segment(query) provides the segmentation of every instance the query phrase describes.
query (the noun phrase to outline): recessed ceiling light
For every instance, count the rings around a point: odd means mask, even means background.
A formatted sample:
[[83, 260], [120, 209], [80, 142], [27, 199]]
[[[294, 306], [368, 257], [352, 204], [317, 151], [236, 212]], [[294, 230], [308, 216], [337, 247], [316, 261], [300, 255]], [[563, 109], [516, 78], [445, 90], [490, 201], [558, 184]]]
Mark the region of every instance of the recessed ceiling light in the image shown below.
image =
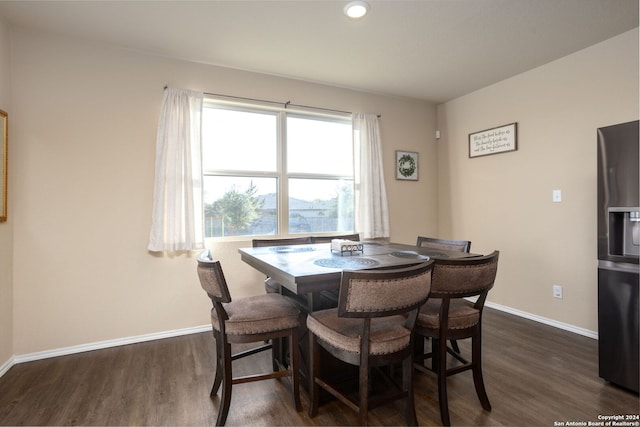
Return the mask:
[[347, 4], [344, 9], [344, 12], [349, 18], [356, 19], [362, 18], [368, 12], [369, 6], [367, 2], [359, 0], [353, 1]]

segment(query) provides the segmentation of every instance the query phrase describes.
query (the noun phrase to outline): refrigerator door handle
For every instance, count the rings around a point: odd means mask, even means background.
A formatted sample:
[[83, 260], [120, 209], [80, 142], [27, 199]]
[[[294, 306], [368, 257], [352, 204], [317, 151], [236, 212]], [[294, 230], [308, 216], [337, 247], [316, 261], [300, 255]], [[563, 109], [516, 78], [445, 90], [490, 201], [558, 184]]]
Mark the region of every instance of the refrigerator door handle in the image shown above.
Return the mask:
[[598, 260], [598, 268], [603, 269], [617, 271], [633, 273], [640, 273], [640, 265], [636, 264], [625, 263], [621, 263], [603, 260]]

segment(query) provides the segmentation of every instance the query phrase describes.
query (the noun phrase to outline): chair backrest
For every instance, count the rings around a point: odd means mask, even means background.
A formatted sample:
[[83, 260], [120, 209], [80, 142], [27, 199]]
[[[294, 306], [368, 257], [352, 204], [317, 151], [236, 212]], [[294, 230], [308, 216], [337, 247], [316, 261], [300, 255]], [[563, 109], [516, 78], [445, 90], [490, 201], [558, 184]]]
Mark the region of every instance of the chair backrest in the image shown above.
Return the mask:
[[311, 236], [312, 243], [330, 243], [334, 239], [338, 239], [354, 241], [360, 241], [360, 235], [357, 233], [353, 234], [345, 235], [323, 236]]
[[416, 246], [430, 248], [438, 250], [443, 250], [465, 252], [470, 252], [471, 242], [463, 240], [448, 240], [432, 238], [428, 237], [418, 236]]
[[312, 244], [311, 237], [300, 237], [296, 238], [288, 238], [266, 239], [252, 239], [252, 247], [265, 247], [285, 245], [295, 245]]
[[343, 271], [341, 281], [338, 308], [338, 314], [342, 317], [384, 317], [416, 310], [426, 302], [431, 288], [431, 275], [435, 260], [430, 261], [406, 268], [389, 270], [371, 270]]
[[231, 302], [231, 298], [227, 284], [219, 261], [213, 260], [209, 250], [205, 250], [199, 255], [198, 260], [197, 272], [200, 280], [200, 284], [212, 300], [213, 303], [220, 302], [226, 303]]
[[485, 256], [457, 259], [436, 259], [433, 270], [431, 288], [431, 297], [436, 298], [460, 298], [472, 296], [481, 295], [481, 306], [487, 293], [493, 286], [496, 278], [499, 254], [499, 250]]

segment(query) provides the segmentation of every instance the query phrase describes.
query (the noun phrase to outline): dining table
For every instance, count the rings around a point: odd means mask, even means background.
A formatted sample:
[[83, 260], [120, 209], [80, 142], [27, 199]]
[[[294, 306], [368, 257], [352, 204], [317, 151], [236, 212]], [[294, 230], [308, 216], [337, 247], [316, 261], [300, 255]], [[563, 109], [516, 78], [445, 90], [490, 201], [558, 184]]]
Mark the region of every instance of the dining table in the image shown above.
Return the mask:
[[[375, 241], [353, 242], [362, 250], [344, 251], [332, 249], [332, 243], [323, 243], [300, 245], [287, 245], [240, 248], [239, 252], [243, 261], [280, 284], [282, 293], [290, 297], [305, 319], [308, 313], [324, 309], [336, 307], [342, 274], [343, 270], [388, 269], [407, 267], [433, 259], [467, 258], [481, 255], [457, 251], [450, 251], [397, 243], [391, 243]], [[357, 377], [357, 368], [341, 363], [336, 359], [322, 365], [321, 370], [323, 376], [339, 377], [343, 382]], [[301, 379], [303, 387], [308, 387], [309, 340], [305, 321], [303, 319], [299, 338]], [[280, 342], [274, 349], [277, 358], [281, 360], [286, 359], [285, 349]]]
[[406, 267], [433, 259], [464, 258], [479, 256], [479, 254], [428, 248], [405, 244], [373, 241], [358, 242], [363, 250], [347, 251], [332, 250], [332, 243], [239, 248], [242, 261], [275, 280], [283, 287], [292, 293], [307, 300], [307, 310], [312, 313], [317, 307], [313, 301], [320, 293], [339, 290], [343, 270], [388, 269]]

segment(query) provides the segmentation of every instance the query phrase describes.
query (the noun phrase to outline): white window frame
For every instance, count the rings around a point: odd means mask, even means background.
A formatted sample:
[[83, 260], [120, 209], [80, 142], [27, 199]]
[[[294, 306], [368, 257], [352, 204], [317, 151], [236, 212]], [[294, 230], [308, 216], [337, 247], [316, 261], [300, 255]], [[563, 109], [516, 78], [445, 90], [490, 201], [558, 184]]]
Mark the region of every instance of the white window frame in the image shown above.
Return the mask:
[[[351, 115], [347, 113], [319, 113], [289, 108], [268, 106], [256, 103], [229, 101], [205, 96], [203, 108], [219, 108], [243, 112], [262, 113], [271, 113], [276, 115], [277, 150], [276, 159], [276, 171], [272, 172], [263, 171], [211, 170], [203, 169], [203, 176], [248, 177], [276, 178], [277, 204], [277, 234], [265, 234], [207, 237], [207, 239], [214, 239], [220, 241], [234, 241], [257, 237], [277, 238], [294, 237], [299, 237], [311, 234], [315, 235], [348, 234], [355, 230], [343, 231], [300, 233], [289, 233], [289, 179], [312, 179], [351, 180], [354, 184], [355, 193], [355, 165], [352, 163], [352, 175], [305, 173], [288, 173], [287, 168], [287, 153], [286, 122], [288, 117], [297, 117], [330, 121], [352, 125]], [[351, 140], [352, 147], [353, 151], [353, 140]]]

